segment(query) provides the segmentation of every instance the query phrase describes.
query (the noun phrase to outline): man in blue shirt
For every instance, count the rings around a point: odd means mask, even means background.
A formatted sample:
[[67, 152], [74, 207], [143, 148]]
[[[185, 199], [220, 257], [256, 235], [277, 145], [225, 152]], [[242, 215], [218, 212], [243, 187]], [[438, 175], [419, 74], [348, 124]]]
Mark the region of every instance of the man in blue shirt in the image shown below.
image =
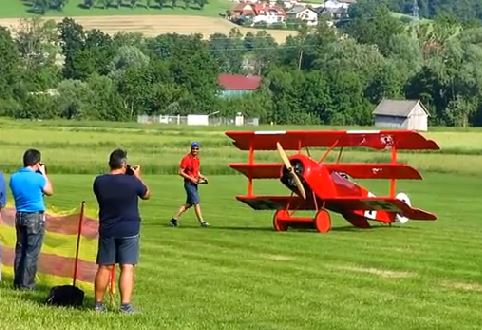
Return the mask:
[[119, 281], [121, 300], [120, 312], [130, 313], [134, 311], [131, 301], [134, 284], [134, 266], [138, 263], [140, 218], [138, 207], [138, 198], [145, 200], [150, 198], [150, 190], [142, 181], [140, 175], [140, 167], [136, 166], [132, 168], [127, 166], [127, 152], [117, 148], [111, 153], [109, 161], [110, 173], [96, 177], [93, 188], [99, 207], [99, 237], [97, 259], [98, 268], [95, 281], [95, 310], [101, 312], [106, 310], [103, 300], [109, 281], [110, 275], [116, 263], [120, 264], [121, 271]]
[[16, 226], [17, 238], [15, 250], [14, 273], [14, 287], [17, 289], [25, 289], [29, 290], [34, 289], [38, 258], [41, 248], [44, 232], [44, 228], [45, 216], [44, 218], [45, 207], [43, 197], [44, 194], [49, 196], [53, 194], [53, 189], [50, 181], [47, 176], [44, 165], [40, 163], [41, 159], [40, 151], [33, 149], [27, 149], [23, 156], [23, 167], [11, 176], [10, 181], [10, 186], [15, 203], [16, 211]]

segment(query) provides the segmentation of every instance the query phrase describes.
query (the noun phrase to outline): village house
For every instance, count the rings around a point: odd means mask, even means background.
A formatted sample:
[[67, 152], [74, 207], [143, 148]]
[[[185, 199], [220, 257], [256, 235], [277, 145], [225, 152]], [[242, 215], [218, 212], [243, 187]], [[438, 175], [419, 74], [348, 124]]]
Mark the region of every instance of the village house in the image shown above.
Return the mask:
[[241, 2], [233, 8], [230, 12], [229, 19], [234, 22], [238, 22], [241, 20], [249, 18], [253, 25], [257, 23], [265, 23], [269, 25], [276, 23], [281, 23], [285, 21], [286, 15], [285, 11], [281, 6], [275, 5], [271, 5], [268, 3], [257, 3], [253, 4], [249, 3]]
[[339, 18], [345, 16], [347, 13], [349, 6], [356, 3], [356, 0], [327, 0], [322, 3], [322, 5], [317, 10], [319, 14], [327, 14], [331, 16], [333, 18]]
[[310, 7], [308, 7], [297, 5], [292, 8], [288, 11], [286, 13], [286, 17], [289, 19], [299, 19], [305, 22], [307, 26], [316, 26], [318, 23], [318, 14], [315, 10]]

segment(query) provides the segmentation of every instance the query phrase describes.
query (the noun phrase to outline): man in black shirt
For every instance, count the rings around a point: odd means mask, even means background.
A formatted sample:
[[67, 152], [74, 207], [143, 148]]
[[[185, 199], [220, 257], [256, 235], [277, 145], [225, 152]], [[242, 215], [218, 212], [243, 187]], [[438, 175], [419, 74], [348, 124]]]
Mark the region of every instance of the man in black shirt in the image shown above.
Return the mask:
[[150, 199], [150, 190], [142, 181], [140, 175], [140, 167], [136, 166], [128, 171], [127, 158], [127, 152], [117, 148], [111, 153], [109, 161], [110, 173], [96, 177], [93, 188], [99, 207], [99, 237], [97, 259], [98, 268], [95, 281], [95, 291], [96, 311], [105, 311], [103, 300], [109, 281], [110, 275], [116, 263], [120, 264], [121, 271], [119, 281], [121, 300], [120, 312], [130, 313], [134, 311], [131, 300], [134, 284], [134, 266], [138, 263], [140, 218], [138, 208], [138, 197], [144, 200]]

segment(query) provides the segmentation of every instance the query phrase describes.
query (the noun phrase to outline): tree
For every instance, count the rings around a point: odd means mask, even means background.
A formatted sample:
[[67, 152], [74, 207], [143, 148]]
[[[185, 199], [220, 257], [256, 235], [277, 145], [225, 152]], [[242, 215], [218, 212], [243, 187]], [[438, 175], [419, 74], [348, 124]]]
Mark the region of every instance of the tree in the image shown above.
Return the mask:
[[84, 45], [85, 35], [82, 27], [78, 24], [71, 18], [64, 18], [58, 25], [59, 36], [63, 54], [65, 58], [63, 73], [64, 78], [71, 79], [76, 79], [80, 76], [75, 67], [75, 58], [78, 52], [83, 49]]
[[382, 4], [377, 0], [361, 0], [348, 8], [348, 14], [350, 20], [342, 23], [342, 28], [351, 36], [361, 43], [368, 44], [373, 44], [377, 46], [382, 54], [386, 55], [388, 51], [387, 46], [391, 37], [404, 31], [402, 24], [399, 20], [392, 16], [386, 5]]
[[89, 119], [87, 112], [88, 105], [93, 96], [93, 92], [89, 88], [88, 84], [79, 80], [72, 80], [68, 79], [61, 82], [57, 87], [58, 93], [56, 100], [56, 108], [57, 106], [59, 117], [67, 119]]
[[250, 73], [261, 75], [263, 75], [267, 72], [267, 68], [272, 64], [276, 63], [278, 57], [277, 48], [278, 46], [273, 37], [265, 31], [258, 31], [255, 35], [249, 32], [245, 35], [244, 41], [244, 45], [247, 50], [246, 57], [252, 64], [253, 68]]
[[123, 46], [118, 49], [109, 66], [110, 75], [113, 77], [120, 77], [123, 73], [125, 71], [131, 68], [140, 68], [148, 66], [150, 58], [137, 48], [133, 46]]
[[96, 0], [84, 0], [83, 2], [83, 6], [90, 9], [91, 8], [95, 6], [96, 4]]
[[198, 5], [200, 9], [203, 9], [204, 7], [208, 2], [208, 0], [194, 0], [194, 2]]
[[220, 72], [226, 72], [237, 73], [241, 72], [241, 69], [244, 53], [242, 45], [242, 40], [239, 34], [232, 30], [229, 36], [219, 33], [212, 34], [210, 37], [209, 44], [212, 56], [217, 63]]
[[131, 116], [131, 109], [126, 109], [123, 107], [121, 98], [113, 81], [109, 77], [93, 74], [88, 78], [86, 82], [91, 92], [85, 111], [82, 115], [83, 118], [88, 119], [112, 121], [121, 121], [132, 120], [134, 116]]
[[59, 53], [58, 40], [55, 22], [51, 20], [44, 23], [37, 17], [29, 19], [24, 19], [20, 21], [19, 28], [15, 31], [17, 36], [16, 42], [25, 70], [29, 76], [28, 82], [29, 88], [34, 91], [42, 91], [56, 86], [60, 77], [60, 70], [57, 64], [57, 60]]
[[19, 54], [11, 35], [9, 31], [4, 27], [0, 27], [0, 61], [3, 65], [0, 65], [0, 114], [12, 114], [15, 110], [19, 109], [19, 105], [17, 97], [25, 93], [20, 93], [23, 89], [21, 82], [21, 72]]
[[33, 12], [43, 14], [48, 11], [48, 10], [50, 6], [49, 0], [34, 0], [32, 3], [32, 10]]
[[167, 1], [168, 0], [156, 0], [156, 2], [158, 5], [160, 9], [162, 9]]

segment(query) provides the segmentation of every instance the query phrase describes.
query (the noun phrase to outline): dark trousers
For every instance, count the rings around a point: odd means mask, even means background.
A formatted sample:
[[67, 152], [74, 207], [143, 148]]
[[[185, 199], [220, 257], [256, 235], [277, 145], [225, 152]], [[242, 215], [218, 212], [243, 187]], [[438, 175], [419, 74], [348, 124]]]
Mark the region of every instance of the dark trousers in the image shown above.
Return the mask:
[[33, 289], [35, 286], [35, 279], [37, 271], [37, 265], [44, 234], [44, 213], [22, 213], [20, 212], [16, 214], [16, 230], [17, 240], [15, 250], [14, 273], [14, 287], [18, 289]]

